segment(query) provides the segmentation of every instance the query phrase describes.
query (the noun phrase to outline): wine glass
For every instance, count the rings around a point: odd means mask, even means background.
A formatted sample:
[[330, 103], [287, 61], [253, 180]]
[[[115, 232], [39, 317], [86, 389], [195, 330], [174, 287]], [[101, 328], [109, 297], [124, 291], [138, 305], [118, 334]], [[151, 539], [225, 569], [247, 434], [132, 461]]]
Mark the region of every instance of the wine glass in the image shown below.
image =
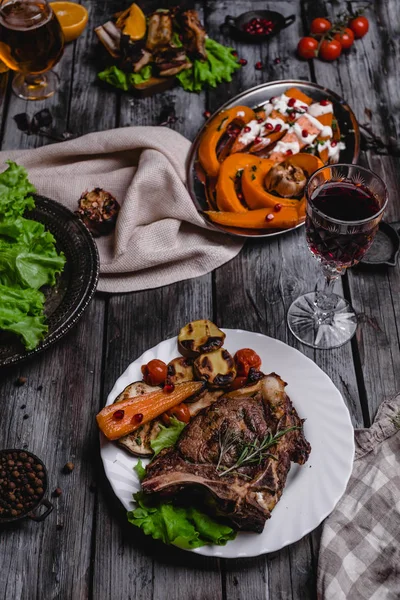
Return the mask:
[[64, 46], [64, 36], [60, 25], [51, 7], [46, 0], [0, 0], [0, 57], [9, 68], [18, 72], [13, 79], [13, 89], [17, 96], [27, 100], [35, 100], [47, 98], [55, 93], [59, 84], [59, 77], [50, 70], [61, 58]]
[[310, 178], [306, 187], [306, 237], [309, 249], [321, 265], [325, 276], [325, 285], [323, 290], [308, 293], [296, 299], [289, 308], [287, 319], [290, 330], [298, 340], [314, 348], [327, 349], [341, 346], [353, 336], [356, 330], [357, 318], [353, 308], [345, 299], [333, 292], [334, 283], [347, 269], [360, 261], [372, 243], [388, 201], [386, 186], [379, 176], [365, 168], [354, 165], [336, 164], [320, 168]]

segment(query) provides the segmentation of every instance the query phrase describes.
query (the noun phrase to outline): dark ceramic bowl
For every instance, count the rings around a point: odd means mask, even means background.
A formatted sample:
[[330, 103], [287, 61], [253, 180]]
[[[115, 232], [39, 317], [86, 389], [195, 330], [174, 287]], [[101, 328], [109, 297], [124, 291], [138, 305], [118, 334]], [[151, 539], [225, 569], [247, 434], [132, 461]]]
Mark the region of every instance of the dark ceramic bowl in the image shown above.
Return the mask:
[[400, 242], [399, 233], [391, 226], [385, 222], [381, 221], [373, 243], [361, 261], [362, 264], [372, 266], [380, 266], [382, 265], [395, 267], [397, 263], [400, 247]]
[[[45, 498], [48, 487], [48, 475], [47, 470], [43, 462], [34, 454], [24, 449], [6, 449], [0, 451], [0, 455], [5, 455], [17, 452], [23, 452], [34, 459], [36, 463], [41, 465], [45, 474], [45, 478], [43, 482], [43, 494], [37, 501], [35, 505], [25, 512], [15, 517], [5, 517], [7, 518], [0, 517], [0, 528], [2, 524], [14, 522], [26, 518], [39, 522], [43, 521], [53, 511], [53, 506], [50, 501]], [[44, 511], [40, 512], [42, 506], [46, 507]]]
[[[281, 14], [277, 12], [268, 10], [260, 10], [258, 11], [250, 11], [242, 14], [236, 17], [226, 16], [225, 22], [221, 27], [223, 33], [229, 32], [232, 37], [246, 42], [261, 43], [266, 41], [278, 34], [281, 30], [292, 24], [295, 20], [295, 15], [292, 15], [285, 17]], [[272, 22], [273, 26], [271, 32], [267, 34], [255, 35], [249, 33], [245, 31], [244, 27], [254, 18], [266, 19]]]
[[43, 224], [55, 237], [57, 250], [65, 253], [66, 263], [63, 272], [58, 276], [56, 286], [43, 290], [46, 298], [44, 310], [47, 319], [48, 331], [43, 341], [33, 350], [27, 352], [17, 337], [6, 332], [0, 332], [0, 367], [8, 366], [23, 361], [46, 349], [67, 333], [77, 322], [87, 307], [95, 292], [99, 274], [99, 259], [96, 244], [90, 233], [79, 217], [64, 206], [46, 197], [35, 195], [36, 207], [31, 211], [24, 215]]

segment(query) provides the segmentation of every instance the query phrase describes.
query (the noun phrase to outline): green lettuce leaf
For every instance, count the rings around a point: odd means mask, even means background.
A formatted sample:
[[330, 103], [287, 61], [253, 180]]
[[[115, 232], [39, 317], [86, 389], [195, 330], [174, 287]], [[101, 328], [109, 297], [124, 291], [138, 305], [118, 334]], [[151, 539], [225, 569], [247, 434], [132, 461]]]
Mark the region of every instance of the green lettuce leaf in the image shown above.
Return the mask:
[[37, 190], [29, 181], [25, 168], [11, 161], [6, 161], [9, 167], [0, 174], [0, 217], [15, 217], [23, 214], [24, 210], [34, 208], [34, 200], [29, 194], [33, 193]]
[[133, 85], [142, 83], [148, 80], [152, 75], [152, 65], [146, 65], [137, 73], [131, 73], [129, 74], [118, 68], [118, 67], [114, 65], [97, 74], [99, 79], [119, 89], [126, 91]]
[[154, 458], [162, 449], [174, 446], [179, 438], [181, 433], [185, 426], [185, 424], [174, 417], [170, 417], [170, 425], [166, 427], [160, 424], [160, 431], [155, 439], [150, 442], [150, 446], [154, 452]]
[[236, 537], [236, 532], [231, 528], [216, 521], [200, 511], [191, 507], [187, 508], [175, 506], [167, 502], [159, 502], [154, 504], [142, 491], [133, 496], [137, 504], [137, 508], [127, 513], [128, 521], [132, 524], [142, 529], [145, 534], [161, 540], [166, 544], [172, 544], [184, 549], [192, 549], [208, 544], [224, 545]]
[[186, 91], [195, 92], [200, 92], [204, 87], [208, 86], [214, 88], [223, 81], [230, 82], [232, 79], [232, 74], [241, 67], [237, 59], [232, 53], [234, 49], [222, 45], [215, 41], [207, 38], [205, 44], [207, 55], [207, 61], [194, 60], [193, 68], [183, 71], [176, 75], [181, 85]]
[[34, 349], [42, 339], [47, 330], [43, 313], [43, 307], [45, 298], [43, 294], [39, 291], [31, 289], [11, 288], [6, 286], [0, 285], [0, 329], [12, 332], [21, 337], [27, 349]]
[[133, 469], [136, 473], [138, 476], [140, 482], [143, 480], [146, 474], [146, 468], [144, 467], [142, 462], [140, 458], [137, 463], [133, 468]]
[[114, 65], [109, 67], [103, 71], [98, 74], [99, 79], [119, 89], [126, 91], [129, 89], [129, 85], [128, 78], [127, 74], [116, 66]]
[[129, 75], [129, 80], [132, 85], [137, 84], [143, 83], [144, 82], [151, 78], [152, 74], [152, 66], [149, 64], [143, 67], [138, 73], [133, 73]]

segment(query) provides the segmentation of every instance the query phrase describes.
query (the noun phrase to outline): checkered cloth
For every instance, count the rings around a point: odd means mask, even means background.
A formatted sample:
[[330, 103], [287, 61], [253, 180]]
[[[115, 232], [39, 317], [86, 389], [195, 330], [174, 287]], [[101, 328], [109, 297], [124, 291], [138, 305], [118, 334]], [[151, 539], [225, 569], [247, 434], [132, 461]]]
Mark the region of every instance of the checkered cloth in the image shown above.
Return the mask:
[[393, 399], [382, 404], [371, 428], [355, 431], [356, 452], [353, 472], [344, 495], [333, 512], [324, 523], [319, 557], [318, 574], [318, 600], [400, 600], [400, 395]]

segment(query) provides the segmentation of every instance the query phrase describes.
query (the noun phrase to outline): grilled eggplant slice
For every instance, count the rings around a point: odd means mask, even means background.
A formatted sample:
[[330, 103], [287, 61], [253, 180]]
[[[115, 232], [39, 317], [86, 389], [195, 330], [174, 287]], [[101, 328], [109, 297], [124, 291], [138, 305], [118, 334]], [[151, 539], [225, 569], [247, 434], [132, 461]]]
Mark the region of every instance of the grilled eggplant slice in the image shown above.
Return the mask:
[[193, 360], [189, 358], [177, 357], [169, 362], [167, 368], [167, 383], [171, 384], [184, 383], [182, 382], [192, 381], [195, 379], [193, 365]]
[[221, 348], [215, 351], [202, 354], [195, 360], [194, 365], [195, 373], [198, 378], [206, 381], [210, 387], [222, 388], [231, 384], [236, 376], [236, 370], [234, 360], [230, 353], [225, 348]]
[[215, 324], [208, 320], [197, 320], [189, 323], [180, 330], [178, 337], [178, 348], [183, 356], [195, 358], [204, 353], [209, 353], [222, 347], [226, 336]]

